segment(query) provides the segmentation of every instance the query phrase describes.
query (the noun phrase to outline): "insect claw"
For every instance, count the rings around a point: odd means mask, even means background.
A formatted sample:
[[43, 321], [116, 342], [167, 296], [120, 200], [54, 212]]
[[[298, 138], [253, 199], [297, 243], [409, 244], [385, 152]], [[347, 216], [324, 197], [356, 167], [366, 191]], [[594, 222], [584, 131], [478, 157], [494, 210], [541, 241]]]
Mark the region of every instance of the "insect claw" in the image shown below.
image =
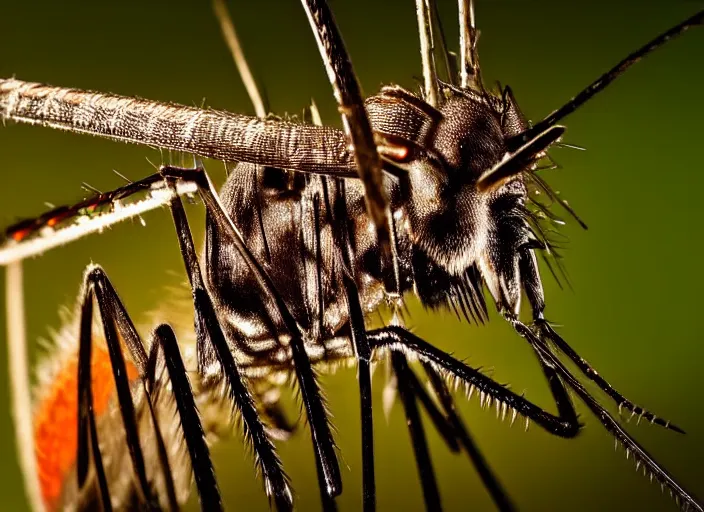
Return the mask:
[[512, 416], [510, 424], [512, 427], [516, 419], [518, 411], [514, 408], [512, 408]]

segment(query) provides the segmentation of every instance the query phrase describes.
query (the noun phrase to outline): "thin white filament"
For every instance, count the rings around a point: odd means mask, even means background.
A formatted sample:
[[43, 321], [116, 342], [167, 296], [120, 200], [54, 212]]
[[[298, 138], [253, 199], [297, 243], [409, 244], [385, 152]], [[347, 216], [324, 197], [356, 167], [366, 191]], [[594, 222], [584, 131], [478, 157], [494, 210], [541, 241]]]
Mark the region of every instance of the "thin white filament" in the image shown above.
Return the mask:
[[12, 410], [15, 430], [15, 437], [19, 463], [24, 479], [25, 490], [31, 509], [35, 512], [44, 512], [44, 505], [41, 495], [34, 445], [33, 429], [26, 336], [22, 271], [21, 261], [16, 261], [7, 266], [6, 277], [6, 303], [8, 354], [8, 371], [10, 379]]
[[256, 116], [260, 118], [265, 118], [267, 114], [262, 97], [254, 79], [241, 46], [231, 17], [228, 12], [224, 0], [214, 0], [213, 5], [216, 15], [220, 24], [222, 33], [228, 47], [231, 53], [236, 66], [255, 110]]

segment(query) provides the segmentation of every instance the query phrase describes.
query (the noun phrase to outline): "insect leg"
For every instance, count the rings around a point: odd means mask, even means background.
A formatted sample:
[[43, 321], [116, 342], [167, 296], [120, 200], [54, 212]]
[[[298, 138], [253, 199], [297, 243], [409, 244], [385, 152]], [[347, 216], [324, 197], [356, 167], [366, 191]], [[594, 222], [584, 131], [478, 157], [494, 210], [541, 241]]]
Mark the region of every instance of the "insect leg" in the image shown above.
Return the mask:
[[366, 112], [359, 84], [331, 12], [325, 0], [302, 0], [322, 56], [328, 77], [332, 85], [335, 97], [339, 105], [345, 129], [351, 140], [358, 174], [364, 185], [367, 209], [374, 224], [383, 254], [390, 260], [390, 215], [387, 195], [383, 183], [383, 176], [381, 163], [370, 122]]
[[[4, 265], [40, 254], [55, 247], [66, 244], [95, 232], [100, 232], [108, 227], [168, 204], [174, 191], [167, 188], [163, 178], [160, 174], [153, 174], [141, 180], [133, 182], [109, 192], [96, 195], [72, 205], [54, 208], [38, 217], [20, 222], [7, 228], [0, 246], [0, 265]], [[175, 189], [175, 193], [180, 195], [194, 193], [197, 189], [196, 185], [183, 180]]]
[[[627, 457], [632, 453], [638, 467], [642, 464], [661, 484], [669, 489], [677, 501], [686, 509], [691, 508], [698, 511], [704, 511], [704, 507], [698, 503], [692, 495], [679, 485], [665, 468], [658, 464], [646, 450], [632, 438], [606, 410], [599, 404], [551, 351], [544, 341], [534, 334], [530, 328], [516, 319], [510, 319], [517, 333], [526, 339], [538, 353], [543, 363], [554, 370], [556, 375], [572, 389], [595, 415], [606, 429], [619, 442], [625, 447]], [[557, 378], [552, 382], [558, 382]]]
[[479, 391], [482, 405], [497, 400], [503, 405], [514, 410], [514, 415], [520, 414], [533, 421], [552, 434], [568, 438], [576, 436], [579, 431], [579, 425], [574, 419], [577, 415], [556, 416], [546, 411], [483, 374], [476, 369], [470, 367], [415, 335], [406, 329], [398, 326], [388, 326], [368, 332], [368, 338], [372, 349], [380, 349], [385, 347], [392, 351], [400, 351], [418, 358], [422, 362], [429, 364], [445, 377], [456, 380], [465, 385], [468, 392]]
[[[169, 327], [160, 326], [152, 336], [151, 355], [147, 356], [141, 341], [125, 309], [105, 273], [100, 267], [89, 267], [85, 280], [81, 316], [79, 359], [79, 439], [77, 463], [77, 470], [79, 489], [85, 483], [88, 469], [87, 428], [102, 501], [111, 501], [97, 441], [97, 434], [93, 410], [91, 382], [91, 366], [93, 299], [97, 301], [114, 375], [128, 445], [144, 498], [150, 507], [158, 508], [158, 500], [145, 493], [143, 481], [147, 481], [144, 459], [139, 441], [130, 441], [137, 433], [137, 420], [127, 377], [127, 372], [119, 340], [124, 340], [144, 386], [145, 395], [154, 430], [158, 454], [170, 509], [178, 510], [176, 491], [163, 437], [158, 423], [154, 406], [164, 383], [155, 377], [155, 366], [159, 348], [163, 352], [181, 427], [190, 456], [203, 508], [209, 510], [221, 510], [222, 506], [199, 417], [175, 339]], [[150, 490], [154, 483], [148, 482]]]
[[632, 413], [651, 422], [680, 433], [685, 433], [682, 429], [666, 420], [657, 417], [652, 413], [633, 403], [616, 390], [584, 359], [560, 336], [544, 318], [544, 311], [545, 307], [542, 284], [537, 267], [534, 251], [527, 251], [521, 257], [520, 263], [524, 289], [533, 313], [535, 327], [541, 338], [549, 340], [563, 353], [573, 361], [584, 375], [597, 384], [601, 390], [608, 394], [619, 407], [619, 411], [624, 408]]
[[[573, 437], [580, 431], [576, 415], [565, 389], [561, 385], [559, 379], [554, 379], [557, 385], [550, 385], [558, 407], [559, 416], [552, 415], [475, 370], [455, 359], [399, 326], [389, 326], [369, 333], [370, 342], [374, 348], [386, 347], [392, 351], [392, 357], [399, 353], [405, 360], [406, 354], [419, 358], [422, 363], [434, 373], [439, 373], [452, 379], [457, 379], [467, 386], [470, 396], [475, 388], [479, 390], [481, 407], [490, 406], [492, 399], [497, 402], [497, 411], [502, 408], [504, 417], [509, 408], [513, 409], [512, 423], [519, 411], [526, 419], [526, 428], [531, 418], [551, 433], [565, 437]], [[490, 471], [455, 414], [457, 429], [460, 440], [468, 451], [484, 482], [488, 482], [487, 487], [500, 510], [513, 510], [513, 506], [498, 482]], [[398, 371], [403, 372], [403, 368], [394, 366]], [[435, 379], [443, 381], [437, 374]], [[425, 497], [428, 508], [432, 508]], [[423, 481], [425, 492], [427, 482]], [[409, 422], [413, 420], [409, 414]], [[442, 402], [447, 404], [447, 398]], [[400, 378], [404, 373], [399, 373]]]
[[[81, 323], [79, 357], [79, 423], [77, 461], [78, 485], [80, 489], [86, 480], [88, 467], [86, 427], [90, 430], [91, 439], [95, 436], [95, 430], [92, 401], [91, 360], [93, 299], [97, 302], [110, 359], [125, 436], [133, 468], [144, 504], [151, 509], [159, 509], [158, 500], [153, 494], [147, 475], [144, 455], [140, 444], [137, 417], [128, 379], [120, 338], [124, 341], [140, 374], [144, 376], [147, 360], [146, 353], [137, 333], [119, 298], [101, 267], [90, 265], [86, 271], [82, 296]], [[110, 499], [102, 492], [108, 484], [99, 481], [103, 501]], [[93, 449], [93, 457], [100, 479], [100, 470], [96, 456], [97, 452]]]
[[483, 86], [479, 64], [477, 48], [478, 30], [477, 32], [474, 11], [474, 4], [473, 0], [458, 0], [459, 9], [460, 45], [460, 83], [462, 88], [470, 88], [478, 90], [482, 90]]
[[98, 484], [102, 508], [106, 511], [112, 511], [110, 495], [99, 446], [93, 408], [93, 394], [91, 390], [92, 377], [91, 372], [92, 336], [93, 304], [93, 297], [86, 295], [81, 306], [81, 317], [79, 341], [78, 394], [79, 392], [78, 413], [77, 446], [77, 478], [78, 490], [82, 489], [87, 479], [90, 459], [89, 454], [91, 455]]
[[[184, 438], [188, 449], [202, 509], [210, 511], [222, 510], [222, 503], [213, 468], [198, 411], [183, 361], [180, 354], [176, 338], [170, 326], [166, 325], [159, 325], [152, 334], [151, 349], [155, 355], [160, 348], [163, 355], [171, 384], [171, 391], [177, 406]], [[155, 357], [150, 357], [150, 371], [148, 375], [152, 385], [159, 385], [154, 382]]]
[[334, 234], [337, 246], [341, 248], [341, 272], [347, 300], [350, 329], [350, 337], [357, 361], [360, 396], [360, 409], [362, 433], [363, 495], [363, 505], [365, 512], [373, 512], [376, 508], [376, 497], [374, 451], [373, 418], [371, 379], [371, 363], [372, 351], [368, 341], [363, 312], [354, 275], [355, 270], [352, 262], [356, 260], [352, 243], [350, 220], [348, 216], [344, 182], [340, 181], [336, 184], [326, 183], [335, 189], [334, 212]]
[[430, 511], [442, 510], [440, 497], [434, 470], [432, 464], [424, 428], [422, 424], [418, 409], [415, 395], [409, 381], [410, 370], [406, 357], [403, 353], [396, 351], [391, 354], [392, 365], [397, 376], [399, 393], [404, 409], [413, 448], [418, 471], [421, 481], [426, 509]]
[[453, 427], [459, 441], [469, 456], [481, 479], [498, 509], [502, 512], [509, 512], [514, 511], [515, 507], [497, 477], [492, 471], [483, 455], [474, 441], [460, 417], [446, 383], [429, 362], [423, 362], [424, 369], [429, 378], [430, 382], [444, 409], [450, 423]]
[[456, 453], [460, 452], [460, 447], [458, 443], [458, 436], [454, 426], [449, 418], [443, 414], [422, 384], [413, 370], [413, 369], [407, 366], [405, 373], [406, 379], [405, 384], [426, 411], [436, 429], [447, 445], [451, 452]]
[[[341, 478], [328, 416], [320, 390], [303, 342], [303, 333], [268, 274], [256, 259], [246, 245], [240, 232], [226, 212], [209, 178], [203, 169], [184, 169], [168, 166], [162, 168], [161, 172], [167, 178], [178, 179], [195, 179], [198, 185], [200, 195], [213, 222], [220, 232], [229, 238], [244, 261], [255, 277], [264, 294], [271, 299], [291, 336], [290, 345], [297, 378], [301, 391], [308, 418], [318, 466], [320, 470], [319, 479], [321, 491], [330, 497], [339, 495], [342, 488]], [[198, 295], [204, 303], [209, 299], [204, 288]]]
[[421, 56], [424, 81], [424, 100], [432, 106], [438, 108], [440, 101], [438, 83], [438, 79], [434, 54], [434, 43], [432, 31], [432, 18], [433, 14], [430, 5], [431, 0], [416, 0], [416, 10], [419, 34]]
[[273, 401], [268, 401], [268, 397], [261, 397], [262, 407], [262, 414], [269, 425], [270, 434], [272, 438], [282, 441], [289, 439], [297, 427], [296, 424], [291, 422], [287, 417], [277, 398]]
[[[237, 407], [243, 419], [245, 436], [254, 448], [256, 462], [261, 470], [267, 495], [273, 497], [278, 510], [289, 510], [292, 506], [292, 493], [280, 460], [255, 407], [254, 401], [238, 369], [218, 320], [213, 303], [205, 286], [196, 253], [189, 225], [180, 198], [175, 197], [170, 204], [180, 248], [192, 290], [195, 313], [195, 323], [200, 371], [207, 376], [211, 365], [219, 363], [228, 386], [231, 401]], [[169, 167], [162, 170], [168, 174]]]
[[[179, 510], [178, 500], [172, 472], [165, 440], [158, 425], [158, 416], [153, 403], [159, 402], [161, 388], [157, 389], [150, 388], [147, 402], [147, 406], [152, 423], [154, 425], [155, 441], [157, 453], [161, 467], [165, 484], [165, 489], [168, 503], [170, 511], [175, 511]], [[157, 346], [156, 342], [153, 346]], [[151, 382], [154, 383], [154, 378]]]

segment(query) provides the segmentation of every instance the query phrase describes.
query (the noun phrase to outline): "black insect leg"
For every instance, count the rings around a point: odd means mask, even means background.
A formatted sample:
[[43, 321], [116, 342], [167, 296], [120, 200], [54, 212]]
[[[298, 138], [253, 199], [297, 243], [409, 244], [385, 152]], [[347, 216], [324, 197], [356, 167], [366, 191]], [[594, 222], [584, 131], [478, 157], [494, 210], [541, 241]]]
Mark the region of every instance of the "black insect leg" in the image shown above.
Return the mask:
[[445, 352], [430, 344], [404, 328], [397, 326], [389, 326], [368, 332], [369, 342], [373, 350], [387, 348], [392, 351], [400, 351], [408, 354], [412, 354], [422, 362], [429, 364], [445, 378], [456, 380], [465, 385], [468, 391], [478, 390], [483, 406], [498, 399], [502, 408], [511, 409], [514, 415], [520, 414], [526, 418], [533, 421], [552, 434], [562, 437], [570, 438], [576, 436], [579, 431], [579, 424], [573, 419], [577, 416], [573, 414], [566, 417], [553, 415], [473, 368], [454, 358]]
[[440, 409], [423, 385], [411, 367], [407, 365], [405, 373], [405, 384], [410, 390], [418, 401], [423, 407], [428, 415], [438, 433], [444, 440], [451, 452], [456, 453], [460, 452], [460, 446], [458, 440], [458, 432], [455, 431], [455, 426], [451, 421], [449, 415], [446, 416]]
[[92, 346], [93, 298], [92, 294], [84, 294], [81, 310], [79, 341], [78, 393], [77, 467], [77, 481], [79, 492], [84, 486], [87, 479], [91, 458], [98, 483], [99, 498], [103, 511], [108, 512], [112, 510], [110, 495], [98, 441], [93, 404], [91, 360]]
[[[558, 406], [559, 417], [547, 412], [472, 368], [457, 360], [403, 328], [398, 326], [389, 326], [384, 328], [371, 331], [368, 336], [371, 345], [375, 350], [384, 347], [392, 351], [393, 355], [400, 354], [405, 358], [405, 354], [412, 354], [434, 373], [438, 373], [447, 379], [456, 380], [464, 384], [471, 395], [475, 389], [479, 391], [481, 406], [488, 406], [495, 400], [497, 409], [504, 417], [511, 408], [513, 421], [518, 413], [525, 417], [527, 427], [529, 418], [551, 433], [564, 437], [574, 437], [579, 430], [576, 414], [567, 395], [559, 380], [555, 378], [556, 386], [550, 386]], [[491, 474], [483, 459], [473, 458], [480, 461], [477, 467], [484, 480], [489, 482], [488, 487], [496, 503], [505, 510], [512, 510], [511, 504], [498, 482]], [[460, 440], [468, 451], [472, 449], [471, 438], [462, 436], [462, 431], [467, 432], [461, 425], [457, 430]]]
[[[91, 267], [86, 273], [81, 321], [79, 364], [79, 440], [77, 469], [79, 488], [84, 483], [87, 472], [87, 441], [84, 433], [86, 424], [91, 431], [95, 430], [90, 387], [90, 368], [91, 334], [93, 299], [98, 303], [114, 374], [126, 434], [126, 438], [140, 486], [140, 490], [145, 500], [151, 495], [142, 491], [142, 480], [147, 483], [143, 457], [138, 439], [135, 446], [131, 440], [137, 432], [135, 412], [126, 375], [126, 370], [119, 339], [123, 340], [139, 373], [153, 424], [166, 493], [170, 509], [177, 510], [176, 493], [163, 437], [156, 419], [155, 403], [161, 389], [154, 372], [157, 350], [162, 349], [183, 434], [188, 447], [203, 509], [208, 510], [222, 510], [219, 491], [215, 482], [212, 464], [204, 438], [198, 414], [183, 364], [170, 328], [162, 326], [154, 333], [150, 357], [148, 356], [131, 320], [105, 273], [98, 267]], [[102, 495], [110, 499], [107, 490], [107, 483], [97, 449], [97, 441], [91, 440], [96, 447], [92, 448], [94, 462]], [[155, 497], [147, 505], [157, 509], [159, 505]], [[97, 434], [90, 432], [91, 439]]]
[[352, 242], [352, 228], [346, 205], [345, 187], [343, 182], [339, 182], [335, 186], [330, 183], [326, 183], [326, 192], [328, 185], [334, 187], [335, 193], [334, 209], [335, 225], [334, 234], [338, 247], [343, 248], [340, 252], [342, 260], [339, 265], [346, 294], [348, 309], [350, 329], [350, 337], [357, 361], [360, 396], [360, 407], [362, 438], [363, 493], [363, 508], [365, 512], [373, 512], [376, 508], [376, 497], [374, 451], [373, 416], [371, 381], [371, 363], [372, 351], [368, 341], [363, 312], [359, 297], [358, 289], [354, 277], [354, 265], [355, 257]]
[[364, 184], [366, 205], [370, 217], [376, 228], [380, 246], [384, 255], [390, 262], [390, 217], [387, 194], [384, 187], [381, 161], [377, 150], [371, 125], [365, 109], [360, 87], [341, 37], [330, 10], [325, 0], [302, 0], [312, 28], [341, 112], [346, 131], [352, 142], [358, 175]]
[[[477, 446], [456, 409], [455, 402], [444, 380], [430, 363], [423, 361], [423, 366], [433, 389], [446, 413], [449, 423], [453, 428], [460, 443], [469, 456], [483, 483], [500, 512], [510, 512], [516, 510], [507, 493], [498, 479], [491, 469], [486, 459]], [[505, 414], [506, 408], [501, 413]]]
[[537, 318], [535, 322], [536, 327], [541, 334], [547, 339], [554, 343], [557, 348], [571, 359], [588, 378], [594, 382], [618, 404], [620, 410], [623, 408], [631, 412], [631, 417], [638, 416], [638, 421], [645, 419], [653, 423], [664, 427], [679, 433], [684, 433], [684, 430], [667, 420], [660, 418], [631, 401], [616, 390], [583, 358], [562, 338], [544, 318]]
[[668, 488], [677, 501], [686, 510], [695, 510], [704, 512], [704, 507], [696, 501], [694, 497], [677, 483], [667, 470], [656, 462], [649, 453], [626, 432], [619, 424], [590, 394], [551, 351], [545, 342], [541, 339], [527, 326], [516, 319], [510, 319], [516, 331], [529, 342], [538, 353], [543, 363], [554, 370], [559, 378], [552, 382], [564, 381], [580, 398], [594, 414], [606, 429], [619, 442], [625, 447], [627, 456], [633, 455], [639, 469], [642, 465], [645, 471], [650, 472], [663, 486]]
[[147, 380], [154, 391], [154, 386], [164, 385], [161, 381], [155, 381], [156, 359], [159, 349], [163, 355], [171, 386], [170, 391], [174, 398], [179, 416], [184, 439], [188, 449], [195, 479], [200, 498], [201, 508], [205, 511], [213, 511], [222, 510], [222, 502], [204, 433], [198, 411], [184, 364], [180, 354], [176, 337], [169, 325], [160, 325], [153, 331], [151, 339], [151, 350], [154, 356], [150, 358], [150, 370], [147, 376]]
[[544, 315], [545, 304], [542, 284], [536, 262], [534, 251], [526, 251], [521, 257], [520, 262], [521, 274], [524, 288], [533, 313], [534, 325], [541, 338], [549, 340], [563, 353], [573, 361], [584, 375], [597, 384], [599, 388], [610, 396], [619, 407], [619, 412], [623, 408], [631, 412], [633, 416], [637, 415], [639, 419], [644, 418], [651, 422], [680, 433], [685, 431], [668, 421], [658, 417], [629, 400], [615, 389], [584, 359], [561, 337], [557, 334], [550, 324], [545, 320]]
[[[636, 406], [617, 392], [602, 378], [558, 336], [544, 319], [543, 312], [545, 307], [542, 286], [535, 259], [535, 253], [528, 251], [521, 256], [520, 264], [524, 290], [533, 310], [535, 323], [532, 329], [522, 323], [516, 318], [509, 316], [507, 319], [518, 333], [528, 341], [537, 353], [543, 367], [555, 376], [549, 379], [552, 389], [556, 386], [562, 387], [564, 382], [572, 389], [595, 415], [606, 429], [625, 447], [627, 456], [633, 454], [638, 467], [643, 466], [650, 474], [671, 491], [678, 502], [695, 510], [704, 510], [687, 491], [678, 484], [665, 468], [661, 466], [646, 452], [592, 396], [553, 353], [546, 340], [552, 341], [562, 351], [571, 358], [584, 373], [620, 405], [628, 408], [632, 411], [657, 423], [653, 415]], [[662, 426], [673, 428], [667, 421]], [[676, 431], [682, 431], [675, 426]]]
[[[210, 218], [220, 234], [229, 238], [233, 245], [256, 279], [264, 295], [272, 301], [291, 336], [290, 344], [295, 371], [308, 417], [317, 463], [320, 470], [319, 481], [322, 492], [331, 498], [340, 494], [342, 487], [342, 483], [327, 411], [310, 361], [303, 342], [303, 333], [268, 274], [252, 254], [246, 245], [241, 234], [226, 212], [204, 169], [183, 169], [172, 167], [163, 167], [161, 171], [165, 178], [193, 180], [197, 183], [200, 195], [205, 205]], [[210, 300], [207, 290], [196, 291], [196, 300], [205, 307]], [[226, 347], [218, 351], [220, 357], [225, 357]], [[189, 268], [195, 269], [198, 265], [193, 265]], [[211, 332], [216, 332], [213, 324]], [[180, 236], [182, 241], [187, 238]]]
[[350, 317], [350, 336], [356, 354], [358, 365], [358, 374], [360, 394], [360, 407], [362, 427], [363, 492], [364, 512], [370, 512], [376, 509], [376, 498], [374, 454], [373, 417], [371, 381], [371, 350], [367, 337], [361, 305], [359, 301], [358, 290], [353, 280], [346, 273], [343, 278], [345, 286]]
[[150, 395], [149, 399], [146, 401], [152, 423], [155, 427], [154, 431], [156, 448], [163, 475], [165, 485], [166, 497], [168, 505], [168, 509], [174, 512], [179, 510], [178, 500], [170, 463], [168, 459], [168, 453], [165, 440], [158, 426], [158, 416], [153, 404], [159, 400], [159, 393], [155, 395]]
[[[144, 455], [140, 444], [137, 419], [121, 345], [120, 338], [124, 341], [140, 374], [144, 376], [147, 360], [146, 353], [139, 337], [121, 302], [103, 270], [95, 265], [86, 270], [82, 295], [81, 325], [79, 355], [79, 369], [78, 390], [79, 396], [78, 413], [79, 417], [77, 459], [77, 474], [79, 489], [85, 484], [88, 467], [88, 446], [87, 433], [92, 439], [96, 434], [92, 400], [91, 363], [93, 299], [97, 301], [111, 363], [126, 440], [141, 499], [149, 509], [159, 509], [159, 504], [147, 476]], [[107, 489], [102, 463], [95, 456], [100, 453], [93, 448], [93, 457], [99, 482], [103, 503], [110, 498], [104, 494]]]
[[560, 414], [555, 416], [506, 388], [406, 330], [395, 325], [367, 333], [370, 344], [374, 349], [385, 347], [391, 350], [415, 354], [423, 363], [428, 363], [447, 377], [456, 379], [468, 386], [473, 386], [480, 391], [482, 404], [487, 399], [500, 401], [501, 407], [505, 405], [526, 418], [526, 423], [530, 419], [549, 432], [562, 437], [573, 437], [580, 431], [575, 412], [563, 383], [570, 387], [595, 415], [611, 435], [625, 447], [627, 455], [633, 455], [637, 465], [653, 475], [660, 483], [671, 491], [677, 500], [690, 509], [704, 512], [704, 508], [685, 490], [677, 483], [671, 475], [650, 456], [589, 393], [550, 350], [548, 346], [530, 328], [514, 318], [508, 318], [516, 332], [527, 340], [538, 353]]
[[[251, 394], [240, 374], [221, 327], [212, 301], [205, 286], [185, 212], [180, 198], [175, 197], [170, 204], [181, 250], [193, 295], [195, 314], [195, 325], [199, 360], [211, 365], [210, 357], [202, 359], [200, 354], [211, 353], [221, 368], [230, 393], [230, 399], [241, 415], [244, 425], [245, 436], [253, 447], [257, 464], [261, 470], [267, 495], [272, 498], [279, 510], [289, 510], [292, 506], [292, 495], [288, 480], [276, 451], [260, 418]], [[207, 375], [211, 368], [203, 367], [200, 371]], [[168, 173], [169, 167], [162, 171]]]
[[409, 378], [410, 369], [405, 355], [398, 350], [391, 353], [391, 361], [396, 375], [399, 394], [403, 406], [414, 451], [417, 468], [421, 482], [426, 509], [430, 511], [442, 510], [441, 503], [437, 482], [431, 460], [425, 432], [418, 409], [415, 395]]

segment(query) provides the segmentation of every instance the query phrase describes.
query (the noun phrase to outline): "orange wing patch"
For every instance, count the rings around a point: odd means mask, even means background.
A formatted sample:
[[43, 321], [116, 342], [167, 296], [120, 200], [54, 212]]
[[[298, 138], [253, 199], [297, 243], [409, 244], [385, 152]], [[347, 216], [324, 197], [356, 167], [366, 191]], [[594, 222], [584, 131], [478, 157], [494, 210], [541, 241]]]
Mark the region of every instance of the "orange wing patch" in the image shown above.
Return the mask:
[[[78, 354], [75, 353], [67, 358], [36, 407], [34, 417], [34, 429], [35, 451], [38, 466], [40, 484], [45, 505], [50, 510], [54, 510], [62, 493], [65, 479], [75, 464], [77, 447], [78, 399]], [[115, 391], [115, 387], [109, 355], [105, 347], [93, 345], [91, 368], [94, 410], [97, 417], [105, 412]], [[138, 371], [128, 358], [126, 362], [128, 379], [133, 382], [138, 376]]]

